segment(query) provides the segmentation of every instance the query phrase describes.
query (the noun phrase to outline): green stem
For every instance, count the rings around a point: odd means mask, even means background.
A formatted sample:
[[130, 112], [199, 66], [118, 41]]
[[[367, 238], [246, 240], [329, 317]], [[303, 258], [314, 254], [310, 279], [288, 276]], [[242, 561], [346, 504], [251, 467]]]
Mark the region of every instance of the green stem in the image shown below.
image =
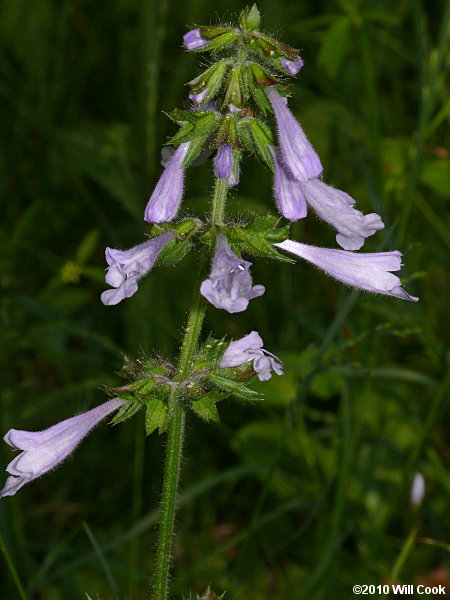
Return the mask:
[[228, 180], [216, 178], [215, 183], [214, 195], [212, 208], [211, 219], [213, 225], [218, 225], [223, 224], [223, 222], [225, 211], [225, 205], [228, 187], [227, 186]]
[[[174, 385], [169, 399], [169, 407], [170, 423], [168, 429], [168, 434], [164, 472], [159, 533], [156, 559], [154, 591], [153, 596], [154, 600], [166, 600], [168, 596], [168, 583], [172, 543], [177, 500], [178, 485], [182, 456], [185, 420], [185, 410], [179, 396], [179, 386]], [[192, 307], [189, 315], [181, 348], [177, 372], [174, 379], [175, 383], [181, 383], [189, 374], [201, 332], [206, 309], [206, 303], [200, 294], [197, 283]], [[211, 220], [214, 225], [222, 223], [224, 215], [227, 190], [227, 180], [216, 179], [215, 189], [212, 207]]]

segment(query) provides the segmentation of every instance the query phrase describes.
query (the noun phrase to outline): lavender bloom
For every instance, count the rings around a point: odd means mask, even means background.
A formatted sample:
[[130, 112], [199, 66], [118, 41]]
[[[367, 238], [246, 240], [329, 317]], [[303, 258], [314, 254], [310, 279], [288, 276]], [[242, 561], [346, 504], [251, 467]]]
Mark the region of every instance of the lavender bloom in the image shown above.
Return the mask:
[[319, 176], [323, 170], [320, 160], [299, 124], [287, 106], [287, 100], [281, 97], [274, 87], [266, 87], [266, 93], [275, 113], [278, 130], [278, 138], [284, 163], [294, 178], [299, 181], [305, 181]]
[[274, 193], [277, 205], [280, 212], [284, 217], [294, 222], [305, 217], [307, 213], [307, 207], [304, 195], [299, 182], [292, 178], [289, 172], [283, 166], [280, 153], [278, 149], [272, 147], [271, 150], [274, 161], [275, 172], [274, 179]]
[[115, 398], [89, 411], [65, 420], [43, 431], [33, 432], [11, 429], [4, 437], [5, 442], [15, 450], [23, 451], [11, 461], [5, 470], [10, 474], [4, 487], [0, 492], [0, 498], [13, 495], [24, 485], [51, 470], [64, 460], [76, 447], [95, 425], [122, 405], [124, 401], [119, 398]]
[[145, 211], [144, 220], [150, 223], [158, 223], [170, 221], [176, 216], [182, 199], [184, 186], [184, 170], [182, 164], [189, 148], [190, 142], [180, 144], [180, 145], [175, 151], [166, 166], [147, 204]]
[[297, 75], [301, 68], [303, 67], [304, 63], [302, 59], [300, 58], [294, 61], [283, 58], [280, 58], [280, 62], [283, 67], [292, 75]]
[[196, 94], [192, 92], [189, 93], [189, 99], [194, 102], [198, 104], [202, 104], [205, 100], [205, 98], [209, 92], [209, 88], [204, 88], [206, 89], [201, 92], [197, 94]]
[[277, 357], [263, 348], [263, 341], [258, 332], [254, 331], [239, 340], [231, 342], [224, 354], [220, 363], [221, 368], [241, 366], [253, 360], [253, 367], [257, 374], [260, 381], [265, 381], [271, 378], [272, 371], [279, 375], [283, 375], [283, 362]]
[[233, 165], [233, 150], [230, 144], [225, 144], [219, 148], [214, 159], [214, 169], [215, 177], [223, 179], [227, 179], [231, 176]]
[[138, 290], [138, 280], [149, 272], [153, 266], [160, 252], [175, 236], [174, 232], [168, 232], [157, 236], [137, 246], [125, 251], [114, 249], [107, 247], [105, 252], [106, 260], [109, 266], [105, 279], [106, 282], [114, 288], [106, 291], [101, 294], [101, 300], [105, 305], [109, 306], [118, 304], [122, 300], [130, 297]]
[[411, 488], [410, 498], [411, 504], [416, 505], [416, 506], [421, 504], [424, 498], [425, 494], [425, 481], [423, 475], [419, 472], [417, 472], [414, 477], [413, 482]]
[[282, 163], [279, 151], [273, 147], [272, 152], [275, 166], [274, 193], [280, 213], [286, 218], [292, 221], [296, 221], [306, 216], [308, 203], [313, 208], [320, 218], [334, 227], [339, 232], [336, 237], [338, 244], [346, 250], [358, 250], [363, 246], [365, 239], [384, 227], [379, 215], [375, 213], [365, 215], [353, 207], [355, 200], [345, 193], [326, 184], [318, 178], [300, 182], [293, 179]]
[[202, 38], [200, 33], [200, 29], [194, 29], [184, 34], [183, 39], [183, 43], [187, 50], [195, 50], [200, 49], [209, 45], [209, 41]]
[[299, 184], [307, 201], [322, 219], [337, 229], [336, 240], [340, 246], [347, 250], [358, 250], [363, 246], [365, 239], [385, 227], [379, 215], [375, 213], [365, 215], [353, 207], [356, 201], [343, 191], [333, 188], [317, 178]]
[[217, 308], [225, 310], [230, 313], [242, 312], [246, 309], [251, 299], [262, 295], [266, 291], [263, 285], [252, 286], [252, 279], [249, 272], [249, 267], [253, 264], [237, 257], [232, 251], [224, 235], [220, 233], [217, 237], [216, 253], [213, 260], [211, 272], [208, 279], [203, 281], [200, 288], [201, 294], [212, 304]]
[[374, 253], [355, 253], [342, 250], [321, 248], [300, 243], [290, 240], [285, 241], [274, 245], [300, 257], [322, 269], [331, 276], [351, 286], [377, 293], [388, 295], [415, 302], [419, 298], [411, 296], [403, 289], [399, 278], [390, 272], [400, 270], [402, 265], [401, 260], [402, 254], [398, 251]]

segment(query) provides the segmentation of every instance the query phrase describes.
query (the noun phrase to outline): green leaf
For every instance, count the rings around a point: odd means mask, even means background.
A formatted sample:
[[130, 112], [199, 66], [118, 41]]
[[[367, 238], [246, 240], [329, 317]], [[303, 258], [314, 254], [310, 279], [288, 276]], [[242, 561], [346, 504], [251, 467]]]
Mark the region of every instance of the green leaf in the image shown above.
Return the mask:
[[204, 370], [206, 368], [213, 368], [217, 365], [225, 350], [228, 344], [225, 340], [225, 338], [219, 339], [215, 339], [210, 334], [201, 347], [197, 355], [194, 365], [194, 371]]
[[[200, 33], [202, 38], [210, 40], [208, 45], [195, 51], [200, 52], [205, 52], [209, 51], [218, 52], [228, 46], [232, 45], [238, 40], [239, 32], [234, 29], [228, 28], [200, 27]], [[220, 30], [222, 30], [221, 34], [215, 33]]]
[[151, 400], [147, 407], [145, 418], [145, 426], [146, 434], [149, 435], [158, 429], [160, 434], [164, 432], [166, 420], [167, 412], [167, 407], [163, 400], [155, 396]]
[[246, 401], [255, 400], [260, 400], [261, 398], [259, 394], [253, 390], [242, 384], [242, 382], [217, 373], [208, 373], [207, 378], [220, 389], [229, 393], [236, 397]]
[[255, 45], [261, 49], [264, 54], [272, 59], [283, 57], [292, 60], [297, 60], [299, 56], [299, 51], [291, 47], [276, 40], [268, 35], [255, 30], [252, 35], [255, 39]]
[[230, 65], [230, 61], [228, 59], [223, 61], [219, 61], [213, 65], [203, 73], [188, 83], [193, 93], [197, 94], [207, 89], [208, 91], [204, 98], [204, 102], [216, 95], [222, 84], [225, 75]]
[[252, 63], [249, 67], [250, 72], [253, 80], [258, 86], [264, 87], [276, 85], [280, 84], [280, 82], [274, 79], [263, 69], [258, 65], [256, 63]]
[[340, 67], [350, 47], [352, 41], [351, 32], [351, 20], [347, 17], [342, 17], [337, 19], [332, 23], [325, 36], [317, 61], [318, 65], [325, 70], [329, 77], [334, 78], [337, 76]]
[[208, 134], [203, 135], [205, 136], [201, 136], [191, 141], [189, 148], [184, 159], [182, 163], [182, 167], [184, 168], [188, 167], [193, 160], [195, 160], [203, 148], [204, 144], [208, 138]]
[[262, 159], [268, 168], [272, 171], [274, 170], [273, 163], [273, 158], [269, 147], [276, 145], [271, 131], [268, 126], [258, 119], [254, 118], [249, 121], [249, 129], [258, 154]]
[[224, 399], [227, 394], [224, 394], [216, 390], [206, 393], [201, 399], [191, 401], [191, 406], [194, 413], [203, 420], [207, 422], [213, 421], [214, 422], [220, 422], [219, 414], [217, 408], [216, 403]]
[[228, 27], [200, 26], [200, 33], [201, 37], [207, 40], [212, 40], [220, 36], [233, 30], [232, 28]]
[[240, 26], [244, 29], [248, 31], [252, 31], [256, 29], [260, 26], [261, 20], [261, 16], [256, 4], [254, 4], [251, 8], [247, 6], [243, 10], [240, 15], [239, 22]]
[[245, 101], [245, 97], [242, 80], [240, 67], [236, 67], [231, 69], [228, 82], [226, 91], [223, 103], [225, 105], [232, 104], [237, 107], [242, 107]]
[[254, 218], [252, 222], [246, 226], [229, 228], [227, 235], [230, 241], [233, 242], [243, 250], [254, 255], [277, 259], [286, 262], [293, 263], [293, 260], [279, 253], [277, 249], [273, 247], [274, 243], [286, 240], [289, 236], [289, 226], [287, 225], [279, 228], [275, 228], [280, 218], [268, 215], [264, 217], [260, 216]]
[[166, 245], [163, 249], [159, 254], [156, 261], [155, 266], [171, 266], [177, 263], [185, 257], [189, 252], [192, 248], [192, 242], [188, 239], [184, 240], [174, 239]]
[[177, 145], [194, 140], [196, 138], [203, 137], [212, 133], [216, 129], [218, 122], [216, 113], [208, 112], [201, 112], [197, 113], [191, 113], [196, 116], [189, 122], [184, 123], [181, 128], [165, 145]]
[[142, 407], [141, 403], [133, 401], [126, 401], [119, 410], [110, 422], [110, 423], [115, 425], [134, 416]]

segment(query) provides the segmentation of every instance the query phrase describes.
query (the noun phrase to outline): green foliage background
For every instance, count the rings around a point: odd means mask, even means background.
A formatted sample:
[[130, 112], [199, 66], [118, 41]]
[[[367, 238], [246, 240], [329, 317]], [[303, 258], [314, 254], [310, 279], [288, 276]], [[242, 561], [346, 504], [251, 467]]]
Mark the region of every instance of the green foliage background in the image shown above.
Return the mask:
[[[443, 127], [450, 111], [445, 91], [448, 9], [443, 1], [398, 0], [260, 0], [264, 28], [302, 51], [305, 64], [295, 85], [294, 111], [323, 160], [326, 181], [350, 193], [364, 212], [378, 211], [387, 228], [368, 240], [364, 250], [399, 249], [405, 253], [404, 285], [422, 300], [417, 305], [351, 291], [303, 263], [291, 266], [260, 261], [253, 268], [254, 281], [266, 285], [267, 292], [239, 316], [209, 310], [206, 329], [237, 338], [257, 328], [270, 349], [285, 360], [286, 374], [262, 386], [267, 400], [255, 405], [221, 404], [221, 423], [208, 425], [189, 417], [172, 585], [175, 600], [203, 591], [209, 583], [228, 600], [349, 599], [353, 583], [448, 581], [449, 554], [448, 397], [445, 266], [449, 242], [445, 211], [450, 189]], [[195, 261], [189, 258], [172, 269], [156, 269], [141, 285], [137, 296], [112, 309], [98, 301], [104, 286], [104, 246], [126, 248], [141, 241], [147, 228], [142, 220], [143, 208], [160, 172], [160, 146], [175, 129], [161, 111], [186, 104], [186, 82], [198, 72], [197, 58], [181, 50], [181, 37], [190, 25], [232, 20], [243, 4], [237, 1], [171, 0], [4, 0], [0, 3], [1, 267], [1, 432], [12, 427], [37, 430], [104, 401], [102, 384], [117, 384], [122, 350], [136, 356], [140, 351], [175, 356], [194, 281]], [[10, 600], [140, 599], [148, 598], [162, 472], [163, 438], [143, 438], [142, 414], [117, 428], [101, 425], [63, 466], [0, 504], [0, 597]], [[229, 203], [231, 215], [272, 210], [271, 176], [249, 157], [239, 186]], [[197, 215], [208, 206], [212, 180], [209, 166], [190, 169], [183, 211]], [[334, 247], [334, 232], [310, 215], [294, 227], [295, 240]], [[417, 470], [426, 478], [424, 506], [414, 512], [409, 502], [410, 481]], [[5, 467], [12, 455], [2, 444], [0, 460]]]

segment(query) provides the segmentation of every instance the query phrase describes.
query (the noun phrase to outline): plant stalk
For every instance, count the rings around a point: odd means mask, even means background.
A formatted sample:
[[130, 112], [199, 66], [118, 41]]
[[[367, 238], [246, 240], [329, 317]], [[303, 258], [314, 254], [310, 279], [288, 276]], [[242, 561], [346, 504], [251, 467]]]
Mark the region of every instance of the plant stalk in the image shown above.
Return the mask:
[[[182, 457], [185, 421], [186, 416], [183, 404], [180, 400], [179, 386], [174, 385], [169, 399], [169, 409], [170, 421], [168, 432], [163, 482], [162, 498], [153, 594], [153, 600], [166, 600], [168, 596], [169, 573], [175, 517], [177, 505], [178, 484]], [[174, 379], [175, 383], [181, 383], [189, 374], [201, 332], [206, 309], [206, 302], [200, 294], [197, 282], [193, 303], [189, 315], [181, 348], [177, 372]], [[212, 205], [211, 220], [213, 225], [221, 224], [224, 218], [227, 189], [227, 179], [216, 179], [214, 195]]]

